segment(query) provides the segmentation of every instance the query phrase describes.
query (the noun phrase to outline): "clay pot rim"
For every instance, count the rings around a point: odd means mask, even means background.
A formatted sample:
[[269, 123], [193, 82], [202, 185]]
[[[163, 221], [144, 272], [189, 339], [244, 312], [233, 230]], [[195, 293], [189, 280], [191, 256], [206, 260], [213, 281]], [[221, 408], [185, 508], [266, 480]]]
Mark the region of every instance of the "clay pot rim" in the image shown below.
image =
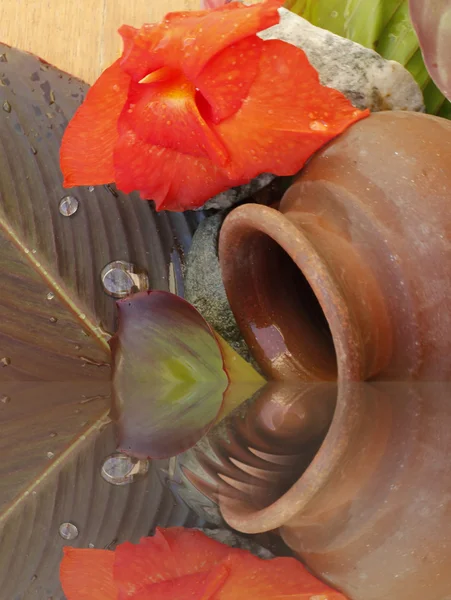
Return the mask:
[[354, 326], [352, 316], [338, 284], [319, 253], [303, 233], [279, 211], [266, 206], [251, 204], [245, 204], [234, 209], [225, 219], [220, 232], [218, 250], [224, 285], [233, 311], [233, 302], [228, 292], [228, 286], [232, 279], [233, 268], [227, 259], [227, 251], [235, 245], [236, 235], [257, 232], [261, 232], [267, 235], [279, 245], [290, 257], [301, 271], [312, 289], [330, 328], [337, 359], [337, 380], [359, 381], [363, 380], [364, 367], [360, 351], [360, 341], [358, 332]]
[[[222, 515], [229, 526], [245, 534], [254, 534], [271, 531], [289, 525], [291, 519], [305, 518], [307, 524], [309, 520], [308, 511], [329, 481], [333, 475], [339, 468], [348, 452], [350, 433], [358, 427], [360, 415], [358, 402], [356, 405], [354, 393], [350, 397], [348, 385], [342, 383], [337, 390], [337, 403], [332, 422], [322, 444], [306, 470], [292, 486], [272, 504], [262, 509], [256, 509], [250, 504], [241, 500], [219, 499], [219, 503]], [[349, 383], [357, 390], [360, 384]], [[306, 513], [304, 517], [298, 515], [303, 509]]]

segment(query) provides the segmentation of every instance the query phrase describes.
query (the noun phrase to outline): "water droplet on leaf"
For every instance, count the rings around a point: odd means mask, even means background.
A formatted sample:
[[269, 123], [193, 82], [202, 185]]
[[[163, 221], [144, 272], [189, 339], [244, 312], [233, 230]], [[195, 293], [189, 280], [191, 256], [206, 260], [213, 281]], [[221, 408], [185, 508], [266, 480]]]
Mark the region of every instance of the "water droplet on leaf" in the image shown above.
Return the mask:
[[123, 298], [129, 295], [135, 291], [144, 291], [148, 290], [149, 284], [148, 276], [146, 272], [138, 269], [135, 265], [124, 261], [113, 261], [105, 266], [102, 270], [101, 275], [101, 279], [104, 290], [107, 294], [115, 298]]
[[59, 528], [59, 534], [63, 539], [68, 540], [73, 540], [77, 538], [79, 534], [78, 529], [75, 525], [69, 522], [65, 522], [67, 523], [62, 523]]
[[146, 474], [149, 467], [149, 462], [146, 460], [138, 460], [121, 453], [114, 453], [105, 459], [101, 469], [101, 475], [104, 480], [113, 485], [124, 485], [132, 483], [138, 476]]
[[47, 456], [49, 459], [53, 459], [55, 455], [53, 452], [49, 451], [48, 453], [47, 451]]
[[77, 211], [79, 207], [79, 201], [76, 197], [68, 195], [64, 197], [60, 200], [59, 207], [59, 212], [64, 216], [68, 217], [74, 215]]
[[54, 293], [53, 292], [49, 292], [46, 297], [49, 301], [53, 300], [55, 297]]

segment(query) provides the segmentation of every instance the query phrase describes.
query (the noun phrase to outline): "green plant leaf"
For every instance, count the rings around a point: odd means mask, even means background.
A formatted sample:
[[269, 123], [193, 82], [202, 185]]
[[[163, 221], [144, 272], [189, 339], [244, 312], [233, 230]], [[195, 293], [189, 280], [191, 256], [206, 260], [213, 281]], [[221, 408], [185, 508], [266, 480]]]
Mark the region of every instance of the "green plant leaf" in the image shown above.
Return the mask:
[[431, 3], [426, 3], [422, 0], [409, 0], [410, 11], [413, 24], [417, 33], [427, 68], [436, 85], [447, 98], [451, 101], [451, 0], [435, 0]]
[[[226, 412], [244, 400], [264, 383], [263, 379], [228, 346], [223, 356], [222, 347], [226, 343], [218, 338], [197, 310], [178, 296], [165, 292], [143, 292], [118, 302], [119, 326], [117, 333], [111, 340], [114, 361], [113, 378], [113, 418], [118, 423], [120, 449], [133, 456], [158, 458], [174, 456], [194, 445], [210, 428], [217, 419], [228, 392]], [[244, 388], [229, 386], [233, 377], [233, 384], [242, 383]]]
[[[0, 585], [2, 598], [62, 598], [57, 567], [64, 541], [57, 532], [61, 522], [74, 520], [79, 529], [79, 537], [71, 544], [100, 546], [146, 535], [155, 520], [181, 526], [188, 512], [185, 508], [168, 506], [169, 492], [163, 492], [154, 467], [134, 488], [112, 486], [99, 477], [103, 459], [117, 448], [108, 417], [111, 372], [108, 339], [115, 327], [116, 313], [115, 299], [104, 292], [101, 277], [103, 267], [113, 261], [126, 261], [147, 273], [150, 287], [183, 294], [183, 260], [201, 214], [156, 215], [150, 204], [107, 188], [63, 190], [59, 162], [59, 148], [63, 131], [89, 87], [30, 55], [0, 44], [0, 453]], [[59, 212], [60, 200], [70, 194], [79, 201], [78, 210], [70, 217]]]

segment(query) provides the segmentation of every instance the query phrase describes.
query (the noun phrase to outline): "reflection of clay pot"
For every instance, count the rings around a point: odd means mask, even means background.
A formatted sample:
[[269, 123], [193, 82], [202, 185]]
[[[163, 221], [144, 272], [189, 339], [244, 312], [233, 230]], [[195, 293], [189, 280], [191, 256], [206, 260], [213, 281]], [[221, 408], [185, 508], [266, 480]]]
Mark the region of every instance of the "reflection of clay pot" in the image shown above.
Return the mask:
[[[336, 412], [324, 442], [304, 472], [294, 478], [292, 487], [265, 507], [257, 506], [255, 500], [244, 494], [238, 498], [224, 492], [219, 498], [222, 514], [230, 526], [244, 533], [258, 533], [278, 529], [284, 540], [318, 576], [340, 589], [352, 600], [446, 600], [451, 588], [450, 562], [451, 558], [451, 488], [450, 465], [451, 445], [451, 384], [355, 383], [340, 383]], [[315, 384], [311, 384], [311, 396], [317, 396]], [[309, 393], [304, 388], [304, 402]]]
[[244, 205], [233, 210], [222, 227], [219, 249], [224, 282], [233, 312], [247, 342], [259, 363], [272, 378], [296, 377], [311, 380], [332, 380], [339, 376], [350, 381], [370, 378], [448, 380], [451, 376], [451, 122], [417, 113], [384, 112], [375, 114], [353, 126], [316, 155], [284, 196], [279, 211], [264, 206]]

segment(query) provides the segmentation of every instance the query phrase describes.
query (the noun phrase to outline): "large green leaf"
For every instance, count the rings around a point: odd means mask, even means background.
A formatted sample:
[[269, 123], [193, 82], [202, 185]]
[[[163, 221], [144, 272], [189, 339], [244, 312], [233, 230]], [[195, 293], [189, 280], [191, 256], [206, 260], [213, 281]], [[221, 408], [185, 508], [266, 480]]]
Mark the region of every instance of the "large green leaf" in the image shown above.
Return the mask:
[[174, 456], [195, 445], [207, 432], [218, 419], [244, 400], [264, 384], [264, 380], [242, 359], [216, 335], [196, 309], [178, 296], [162, 291], [139, 293], [118, 302], [119, 324], [117, 333], [111, 341], [114, 360], [113, 380], [114, 418], [118, 422], [120, 449], [133, 456], [143, 458], [161, 458]]
[[[183, 261], [200, 214], [155, 214], [150, 204], [108, 188], [63, 190], [59, 162], [59, 148], [63, 130], [87, 91], [86, 85], [22, 52], [0, 45], [0, 453], [0, 596], [5, 599], [60, 598], [57, 567], [63, 540], [57, 532], [61, 522], [74, 520], [81, 533], [73, 545], [103, 544], [147, 534], [151, 522], [165, 523], [173, 506], [156, 482], [156, 469], [152, 467], [137, 488], [112, 487], [100, 478], [101, 463], [116, 447], [108, 420], [111, 368], [107, 333], [114, 331], [116, 316], [115, 299], [104, 292], [101, 277], [103, 267], [113, 261], [122, 261], [147, 274], [150, 288], [183, 293]], [[60, 200], [69, 195], [78, 199], [78, 210], [71, 216], [64, 216], [59, 209]], [[111, 293], [111, 269], [107, 269]]]
[[[424, 63], [419, 44], [410, 16], [408, 0], [299, 0], [293, 1], [288, 0], [286, 7], [305, 18], [315, 25], [368, 47], [374, 49], [386, 59], [397, 61], [407, 68], [414, 77], [422, 89], [426, 88], [425, 101], [427, 112], [448, 117], [451, 106], [434, 84], [429, 87], [431, 79]], [[425, 8], [426, 13], [431, 9]]]

